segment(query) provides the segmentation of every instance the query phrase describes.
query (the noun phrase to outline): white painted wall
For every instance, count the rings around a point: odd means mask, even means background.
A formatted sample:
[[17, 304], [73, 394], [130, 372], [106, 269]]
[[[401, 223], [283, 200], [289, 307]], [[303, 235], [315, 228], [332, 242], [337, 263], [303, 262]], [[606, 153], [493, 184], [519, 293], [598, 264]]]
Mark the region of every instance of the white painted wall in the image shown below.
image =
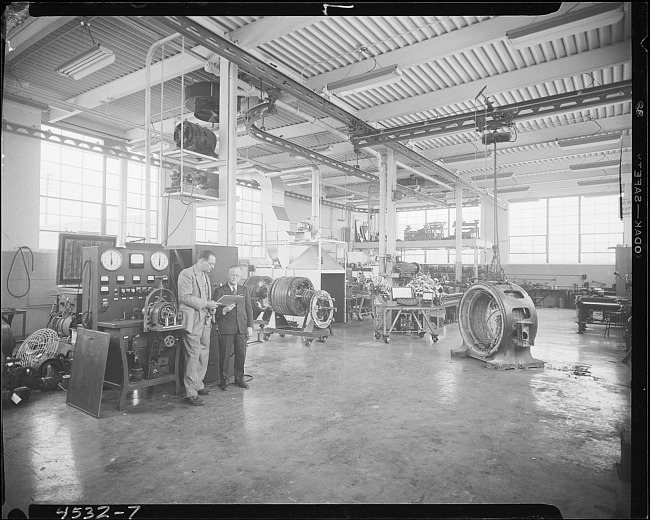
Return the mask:
[[[36, 252], [39, 247], [39, 233], [40, 153], [41, 144], [39, 140], [10, 133], [3, 131], [2, 140], [1, 211], [2, 243], [2, 251], [12, 251], [21, 246], [27, 246]], [[5, 100], [3, 104], [3, 120], [39, 129], [41, 122], [41, 110], [14, 103]]]

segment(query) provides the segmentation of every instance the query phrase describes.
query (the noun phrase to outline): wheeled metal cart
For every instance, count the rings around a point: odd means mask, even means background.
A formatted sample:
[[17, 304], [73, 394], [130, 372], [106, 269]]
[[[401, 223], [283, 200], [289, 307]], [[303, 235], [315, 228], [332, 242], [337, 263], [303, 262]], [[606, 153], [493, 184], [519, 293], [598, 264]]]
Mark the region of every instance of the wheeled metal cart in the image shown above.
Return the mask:
[[369, 316], [374, 317], [372, 305], [372, 296], [367, 293], [359, 293], [351, 296], [347, 299], [348, 318], [352, 318], [355, 314], [358, 320], [362, 321], [364, 317]]
[[405, 305], [392, 301], [379, 304], [374, 304], [374, 335], [375, 339], [383, 339], [385, 343], [390, 343], [390, 335], [393, 333], [416, 334], [422, 339], [428, 332], [434, 342], [438, 340], [438, 332], [437, 319], [434, 323], [431, 318], [445, 312], [444, 306]]
[[325, 342], [328, 336], [332, 334], [331, 326], [327, 325], [326, 327], [318, 327], [312, 319], [310, 314], [304, 317], [302, 327], [299, 327], [297, 322], [287, 320], [285, 316], [276, 312], [269, 308], [264, 314], [262, 322], [260, 325], [260, 332], [264, 341], [267, 341], [273, 333], [277, 333], [281, 337], [287, 335], [300, 336], [304, 345], [309, 346], [315, 339], [319, 342]]

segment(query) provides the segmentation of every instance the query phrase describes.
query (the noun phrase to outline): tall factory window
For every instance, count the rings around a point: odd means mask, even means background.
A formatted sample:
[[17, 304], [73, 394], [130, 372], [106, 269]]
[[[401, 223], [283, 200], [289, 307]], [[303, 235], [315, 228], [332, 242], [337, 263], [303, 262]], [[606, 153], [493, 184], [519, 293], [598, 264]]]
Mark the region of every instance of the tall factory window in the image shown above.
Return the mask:
[[[468, 223], [473, 223], [476, 221], [480, 230], [481, 206], [479, 205], [475, 206], [464, 206], [462, 209], [462, 218], [463, 222]], [[453, 226], [456, 217], [455, 212], [455, 208], [449, 208], [449, 219], [451, 222], [450, 226], [452, 226], [452, 235], [455, 228]]]
[[609, 248], [624, 242], [624, 225], [619, 216], [619, 195], [563, 197], [544, 199], [534, 202], [509, 203], [510, 244], [510, 263], [615, 264], [615, 251]]
[[[462, 265], [473, 265], [474, 263], [475, 254], [474, 249], [463, 249], [461, 254], [462, 256]], [[455, 264], [456, 260], [456, 249], [449, 249], [449, 263]], [[477, 260], [479, 264], [483, 264], [480, 253]], [[491, 253], [488, 253], [488, 261], [491, 261]]]
[[561, 197], [548, 199], [548, 263], [569, 264], [578, 264], [579, 236], [578, 230], [579, 226], [579, 197]]
[[236, 242], [240, 258], [265, 258], [266, 255], [262, 246], [263, 231], [262, 218], [261, 190], [239, 185], [237, 187], [236, 222]]
[[618, 194], [592, 197], [582, 196], [580, 200], [580, 263], [593, 264], [615, 264], [615, 250], [610, 248], [625, 242], [624, 237], [624, 225], [619, 214], [619, 198]]
[[404, 238], [404, 232], [408, 225], [411, 231], [416, 231], [423, 227], [426, 222], [426, 210], [420, 210], [414, 211], [397, 212], [397, 227], [396, 234], [398, 238]]
[[509, 255], [510, 263], [547, 263], [547, 198], [537, 201], [515, 202], [510, 203], [508, 212], [509, 217], [510, 251]]
[[401, 255], [401, 260], [405, 262], [425, 263], [425, 250], [421, 249], [405, 249]]
[[[145, 165], [137, 162], [128, 161], [127, 166], [126, 189], [126, 237], [126, 241], [132, 241], [143, 240], [146, 236], [146, 196]], [[158, 188], [158, 169], [151, 166], [150, 173], [151, 180], [150, 185], [150, 233], [151, 241], [158, 242], [157, 229], [158, 229], [157, 220], [159, 195]]]
[[119, 207], [120, 209], [120, 182], [122, 165], [122, 160], [117, 158], [106, 158], [106, 186], [105, 190], [106, 204], [106, 234], [118, 236], [120, 232], [120, 220], [121, 222]]
[[[455, 207], [449, 208], [434, 209], [400, 212], [397, 213], [397, 237], [406, 240], [404, 233], [408, 225], [411, 232], [416, 232], [422, 230], [426, 224], [439, 223], [444, 223], [442, 230], [442, 236], [436, 238], [448, 238], [455, 235], [455, 222], [456, 216]], [[464, 223], [474, 223], [476, 220], [480, 230], [481, 206], [468, 206], [462, 208], [462, 218]], [[423, 240], [428, 238], [423, 236]]]
[[196, 242], [202, 244], [218, 244], [218, 206], [205, 206], [196, 208]]
[[[121, 179], [126, 174], [126, 241], [132, 241], [145, 238], [145, 195], [144, 164], [105, 156], [99, 153], [44, 140], [41, 145], [40, 230], [39, 247], [43, 249], [57, 249], [59, 232], [77, 232], [119, 235], [122, 212]], [[158, 185], [158, 170], [151, 167], [151, 222], [150, 235], [152, 241], [157, 241]], [[104, 140], [43, 125], [42, 129], [64, 137], [69, 137], [89, 143], [102, 144]], [[123, 164], [127, 165], [125, 173]]]
[[449, 249], [430, 249], [426, 251], [426, 264], [449, 264]]
[[441, 209], [435, 209], [427, 210], [427, 214], [426, 217], [427, 223], [437, 222], [440, 223], [444, 223], [443, 232], [444, 236], [447, 237], [451, 234], [452, 231], [450, 219], [450, 210], [447, 208], [443, 208]]
[[[49, 141], [42, 141], [41, 146], [40, 198], [40, 220], [39, 249], [57, 249], [59, 232], [75, 232], [106, 233], [105, 222], [103, 215], [105, 179], [104, 156], [95, 152], [79, 149]], [[48, 130], [55, 134], [97, 144], [103, 144], [102, 140], [51, 127], [43, 126], [42, 130]]]

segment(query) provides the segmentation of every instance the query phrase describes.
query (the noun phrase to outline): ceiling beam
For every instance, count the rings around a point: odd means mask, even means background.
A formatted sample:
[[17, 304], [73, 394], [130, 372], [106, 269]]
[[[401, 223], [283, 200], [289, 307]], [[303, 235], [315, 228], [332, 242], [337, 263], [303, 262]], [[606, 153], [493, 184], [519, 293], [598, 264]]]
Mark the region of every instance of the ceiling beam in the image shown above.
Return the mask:
[[254, 48], [301, 29], [319, 22], [328, 18], [323, 16], [272, 16], [262, 18], [239, 29], [229, 32], [229, 39], [235, 43], [240, 47], [248, 49]]
[[5, 48], [5, 67], [11, 66], [12, 62], [22, 54], [26, 50], [48, 35], [62, 27], [77, 17], [69, 16], [56, 16], [52, 17], [47, 17], [29, 18], [28, 22], [18, 27], [8, 35]]
[[392, 118], [419, 113], [434, 107], [441, 107], [473, 100], [482, 88], [488, 86], [484, 95], [489, 96], [512, 91], [521, 88], [527, 88], [534, 84], [538, 84], [565, 79], [568, 71], [574, 76], [617, 65], [631, 61], [631, 45], [629, 41], [564, 58], [482, 79], [408, 98], [403, 100], [382, 104], [376, 107], [359, 110], [357, 117], [370, 122], [384, 121]]
[[[564, 139], [618, 131], [631, 129], [632, 115], [624, 115], [614, 117], [588, 121], [574, 124], [568, 124], [556, 127], [518, 133], [516, 142], [510, 143], [502, 143], [497, 146], [499, 152], [524, 146], [532, 146]], [[424, 150], [420, 153], [432, 160], [439, 160], [475, 152], [491, 151], [493, 146], [485, 146], [478, 140], [473, 143], [464, 143], [433, 149]], [[457, 169], [462, 162], [447, 165], [451, 168]], [[508, 154], [499, 153], [499, 158]], [[558, 149], [554, 149], [556, 154]]]
[[[417, 43], [379, 55], [383, 65], [396, 64], [403, 70], [463, 53], [477, 47], [490, 45], [495, 42], [504, 40], [507, 32], [528, 25], [531, 17], [499, 16]], [[306, 86], [317, 91], [325, 87], [328, 83], [333, 82], [363, 71], [372, 69], [376, 64], [374, 58], [369, 58], [313, 77], [306, 82]], [[544, 18], [549, 19], [562, 14], [566, 7], [563, 3], [562, 10], [551, 16]]]
[[[230, 39], [238, 39], [246, 42], [245, 45], [256, 46], [263, 44], [289, 32], [297, 30], [318, 21], [324, 17], [272, 17], [268, 20], [263, 18], [264, 23], [260, 24], [254, 23], [225, 35]], [[90, 109], [95, 108], [107, 101], [113, 101], [140, 91], [145, 83], [146, 67], [135, 72], [72, 98], [67, 99], [66, 102]], [[206, 61], [216, 60], [219, 56], [200, 45], [190, 48], [193, 53], [203, 56], [203, 61], [194, 55], [187, 52], [183, 55], [179, 54], [158, 62], [151, 66], [151, 77], [153, 82], [167, 81], [202, 68]], [[56, 116], [56, 120], [61, 120], [79, 113], [74, 111], [70, 112], [61, 112]], [[206, 21], [202, 19], [202, 25], [206, 25]], [[211, 31], [215, 29], [210, 25]], [[163, 74], [161, 79], [161, 69]]]

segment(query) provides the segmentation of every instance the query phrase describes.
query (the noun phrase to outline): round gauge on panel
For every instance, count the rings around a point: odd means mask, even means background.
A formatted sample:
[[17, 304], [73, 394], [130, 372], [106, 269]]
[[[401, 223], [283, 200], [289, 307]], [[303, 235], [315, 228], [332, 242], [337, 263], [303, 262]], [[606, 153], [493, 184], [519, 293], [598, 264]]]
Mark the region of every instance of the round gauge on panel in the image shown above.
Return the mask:
[[167, 255], [164, 251], [155, 251], [151, 256], [150, 261], [152, 268], [158, 271], [163, 271], [168, 267], [169, 263], [169, 259]]
[[123, 260], [122, 255], [118, 250], [114, 249], [107, 249], [101, 254], [100, 261], [101, 265], [108, 271], [114, 271], [120, 268]]

